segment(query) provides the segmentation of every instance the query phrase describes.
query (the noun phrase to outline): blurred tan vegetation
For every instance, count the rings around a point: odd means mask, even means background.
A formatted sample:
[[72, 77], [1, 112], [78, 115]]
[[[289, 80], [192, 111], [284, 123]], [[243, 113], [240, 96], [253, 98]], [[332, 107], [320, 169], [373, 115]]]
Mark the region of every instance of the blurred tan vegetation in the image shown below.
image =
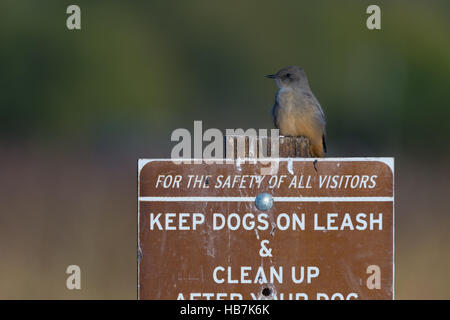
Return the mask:
[[[396, 298], [450, 298], [450, 250], [449, 149], [450, 129], [447, 123], [450, 117], [450, 3], [446, 1], [334, 1], [330, 0], [308, 1], [76, 1], [82, 10], [82, 31], [68, 31], [65, 26], [67, 1], [24, 1], [2, 0], [0, 7], [0, 298], [136, 298], [136, 165], [138, 157], [170, 157], [170, 132], [179, 127], [192, 128], [194, 120], [203, 120], [204, 127], [231, 128], [271, 128], [270, 111], [275, 91], [274, 83], [262, 77], [292, 63], [306, 69], [312, 88], [327, 114], [329, 156], [396, 156]], [[65, 288], [65, 267], [70, 264], [80, 264], [82, 271], [82, 291], [73, 293]], [[369, 31], [365, 26], [365, 8], [375, 2], [382, 8], [382, 31]]]

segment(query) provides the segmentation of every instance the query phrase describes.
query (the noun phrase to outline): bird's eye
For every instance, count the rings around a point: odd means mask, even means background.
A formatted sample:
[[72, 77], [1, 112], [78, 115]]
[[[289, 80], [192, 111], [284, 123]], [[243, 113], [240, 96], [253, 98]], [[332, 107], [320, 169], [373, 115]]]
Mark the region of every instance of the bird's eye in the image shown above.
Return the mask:
[[286, 76], [288, 78], [290, 78], [291, 74], [289, 73], [287, 73]]

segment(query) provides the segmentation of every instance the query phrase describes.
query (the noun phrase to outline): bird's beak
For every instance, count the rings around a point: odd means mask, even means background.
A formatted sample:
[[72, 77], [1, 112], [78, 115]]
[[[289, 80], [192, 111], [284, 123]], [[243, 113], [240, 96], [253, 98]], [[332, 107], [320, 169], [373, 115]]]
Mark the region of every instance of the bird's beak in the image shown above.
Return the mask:
[[271, 79], [275, 79], [276, 77], [276, 75], [274, 74], [271, 74], [264, 76]]

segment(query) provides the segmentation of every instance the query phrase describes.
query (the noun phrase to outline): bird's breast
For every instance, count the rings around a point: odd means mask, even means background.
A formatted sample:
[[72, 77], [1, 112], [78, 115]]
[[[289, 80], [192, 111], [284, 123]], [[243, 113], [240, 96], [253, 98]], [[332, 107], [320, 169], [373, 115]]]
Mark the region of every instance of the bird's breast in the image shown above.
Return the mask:
[[296, 95], [293, 89], [284, 89], [284, 88], [279, 90], [277, 101], [278, 103], [282, 108], [291, 110], [295, 107]]
[[305, 136], [310, 137], [319, 133], [319, 127], [317, 126], [316, 119], [315, 110], [300, 93], [298, 93], [291, 89], [280, 89], [277, 96], [277, 101], [278, 107], [276, 113], [278, 126], [282, 135], [297, 136]]

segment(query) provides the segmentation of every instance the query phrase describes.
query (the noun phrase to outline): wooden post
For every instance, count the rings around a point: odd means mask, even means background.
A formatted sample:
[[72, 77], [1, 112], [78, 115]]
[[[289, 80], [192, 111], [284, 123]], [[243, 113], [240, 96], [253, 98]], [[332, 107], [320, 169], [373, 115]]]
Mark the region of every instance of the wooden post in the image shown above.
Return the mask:
[[[262, 155], [271, 156], [271, 148], [273, 142], [271, 137], [263, 137], [255, 139], [250, 139], [249, 136], [241, 135], [226, 135], [224, 141], [224, 152], [227, 158], [237, 159], [237, 157], [244, 158], [258, 158]], [[311, 158], [310, 149], [310, 144], [308, 138], [302, 137], [279, 136], [279, 158]], [[246, 153], [239, 155], [238, 149], [238, 145], [244, 143], [245, 140], [245, 145], [239, 150], [243, 150]], [[263, 150], [259, 149], [263, 147]]]

